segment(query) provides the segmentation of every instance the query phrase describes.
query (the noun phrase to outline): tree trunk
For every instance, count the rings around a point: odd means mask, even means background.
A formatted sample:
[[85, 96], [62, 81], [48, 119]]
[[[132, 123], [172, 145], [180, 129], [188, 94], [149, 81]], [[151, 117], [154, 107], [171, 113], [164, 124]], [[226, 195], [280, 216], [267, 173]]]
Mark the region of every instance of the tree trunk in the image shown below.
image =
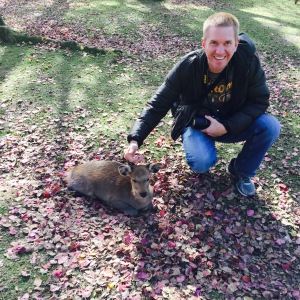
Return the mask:
[[15, 42], [15, 38], [13, 33], [9, 27], [5, 25], [5, 24], [1, 15], [0, 16], [0, 39], [1, 41], [11, 43]]
[[0, 26], [5, 26], [5, 24], [3, 20], [1, 14], [0, 16]]

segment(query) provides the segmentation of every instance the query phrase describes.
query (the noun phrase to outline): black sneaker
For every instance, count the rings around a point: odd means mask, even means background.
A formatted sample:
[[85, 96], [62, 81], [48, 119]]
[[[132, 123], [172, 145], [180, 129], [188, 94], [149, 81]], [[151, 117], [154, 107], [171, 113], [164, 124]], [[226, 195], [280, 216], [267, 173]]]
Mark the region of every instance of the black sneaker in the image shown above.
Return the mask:
[[243, 176], [238, 173], [238, 172], [234, 167], [234, 165], [235, 159], [231, 159], [231, 160], [226, 170], [227, 174], [228, 174], [234, 179], [236, 183], [236, 187], [239, 192], [244, 196], [253, 196], [255, 193], [255, 188], [254, 184], [250, 178], [250, 177]]

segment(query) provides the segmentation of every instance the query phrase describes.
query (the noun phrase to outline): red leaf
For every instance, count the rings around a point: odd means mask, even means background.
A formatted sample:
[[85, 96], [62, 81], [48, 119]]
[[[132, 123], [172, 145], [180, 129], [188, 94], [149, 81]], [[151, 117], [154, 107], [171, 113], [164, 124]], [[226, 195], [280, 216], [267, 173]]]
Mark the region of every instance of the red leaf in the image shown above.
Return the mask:
[[17, 252], [17, 253], [22, 255], [23, 254], [26, 252], [26, 248], [22, 246], [19, 245], [15, 246], [12, 250], [13, 252]]
[[205, 213], [206, 216], [212, 216], [213, 215], [213, 211], [211, 210], [207, 211]]
[[245, 275], [245, 276], [242, 277], [242, 279], [245, 283], [249, 283], [250, 281], [250, 277], [249, 277]]
[[80, 247], [80, 243], [78, 242], [73, 242], [75, 243], [71, 243], [70, 247], [69, 245], [69, 250], [70, 252], [74, 252]]
[[100, 203], [95, 201], [94, 204], [94, 208], [97, 209], [100, 207]]
[[53, 275], [59, 278], [60, 277], [62, 276], [63, 272], [61, 269], [57, 269], [53, 271]]
[[177, 246], [176, 243], [175, 243], [171, 241], [169, 241], [168, 244], [169, 247], [174, 247], [175, 248]]
[[50, 198], [50, 192], [49, 191], [45, 191], [44, 194], [44, 198]]
[[288, 191], [288, 189], [285, 184], [279, 184], [278, 186], [284, 191]]
[[51, 186], [51, 194], [54, 195], [58, 193], [61, 189], [59, 185], [55, 184]]
[[290, 271], [291, 268], [289, 263], [284, 263], [286, 264], [282, 264], [282, 269], [285, 271]]
[[159, 212], [159, 216], [163, 216], [167, 213], [163, 210]]
[[161, 137], [155, 142], [156, 144], [156, 146], [161, 146], [165, 140], [165, 137]]
[[23, 222], [24, 221], [27, 221], [28, 219], [28, 215], [26, 214], [25, 213], [22, 217]]
[[218, 199], [220, 196], [221, 195], [219, 191], [215, 191], [213, 194], [216, 199]]

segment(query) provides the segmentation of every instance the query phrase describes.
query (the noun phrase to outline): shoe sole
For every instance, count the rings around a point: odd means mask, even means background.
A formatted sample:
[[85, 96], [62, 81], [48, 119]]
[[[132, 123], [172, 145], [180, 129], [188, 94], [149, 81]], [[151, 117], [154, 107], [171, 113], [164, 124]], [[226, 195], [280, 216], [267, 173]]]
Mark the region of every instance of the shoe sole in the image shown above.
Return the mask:
[[[248, 195], [242, 192], [237, 185], [237, 184], [235, 181], [235, 186], [239, 193], [244, 196], [247, 197], [252, 197], [256, 194], [255, 193], [250, 195]], [[230, 172], [227, 166], [226, 171], [226, 172], [229, 176], [230, 174], [230, 177], [236, 181], [236, 179]]]

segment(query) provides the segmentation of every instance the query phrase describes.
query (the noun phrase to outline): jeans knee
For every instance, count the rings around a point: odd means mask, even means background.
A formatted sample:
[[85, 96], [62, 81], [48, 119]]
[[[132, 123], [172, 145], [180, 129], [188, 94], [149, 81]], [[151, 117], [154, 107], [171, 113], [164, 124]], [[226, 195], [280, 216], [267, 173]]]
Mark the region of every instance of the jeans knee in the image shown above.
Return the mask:
[[275, 139], [277, 139], [280, 133], [281, 129], [281, 125], [279, 121], [274, 117], [274, 119], [272, 127], [272, 134]]
[[214, 165], [215, 165], [215, 162], [211, 162], [199, 159], [192, 159], [186, 158], [186, 161], [188, 165], [194, 172], [199, 173], [203, 173], [207, 171]]
[[210, 167], [216, 164], [217, 160], [217, 156], [216, 152], [215, 143], [213, 139], [207, 135], [197, 130], [196, 130], [189, 127], [184, 130], [183, 136], [183, 143], [185, 154], [186, 161], [188, 165], [194, 172], [199, 173], [203, 173], [207, 171]]
[[265, 135], [270, 141], [274, 142], [278, 137], [280, 133], [281, 127], [281, 125], [279, 121], [275, 117], [268, 115], [268, 117], [265, 123], [266, 130], [265, 131]]

